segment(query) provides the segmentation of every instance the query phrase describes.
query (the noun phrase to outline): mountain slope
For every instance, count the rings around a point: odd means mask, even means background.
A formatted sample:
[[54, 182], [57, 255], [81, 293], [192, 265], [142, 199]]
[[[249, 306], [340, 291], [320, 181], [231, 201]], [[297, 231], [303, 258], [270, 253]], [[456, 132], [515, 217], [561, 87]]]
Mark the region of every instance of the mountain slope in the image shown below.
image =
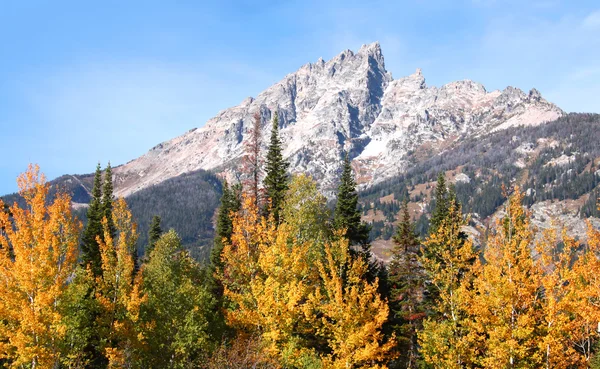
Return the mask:
[[222, 111], [200, 128], [191, 130], [183, 135], [158, 145], [141, 157], [115, 169], [116, 191], [118, 195], [125, 196], [165, 180], [198, 169], [210, 170], [233, 177], [243, 153], [243, 144], [255, 113], [259, 113], [262, 119], [264, 143], [266, 144], [270, 128], [269, 122], [276, 111], [279, 116], [285, 156], [290, 160], [292, 172], [302, 172], [310, 174], [319, 181], [322, 190], [331, 197], [335, 186], [343, 152], [349, 151], [363, 188], [400, 173], [407, 168], [406, 154], [426, 145], [443, 145], [461, 138], [520, 125], [535, 125], [558, 118], [564, 114], [558, 107], [544, 100], [535, 88], [528, 93], [512, 87], [499, 91], [487, 92], [482, 85], [471, 81], [454, 82], [440, 87], [428, 87], [420, 70], [412, 75], [396, 80], [386, 70], [382, 52], [378, 43], [362, 46], [357, 53], [347, 50], [327, 62], [321, 59], [315, 63], [305, 65], [254, 98], [248, 98], [239, 105]]

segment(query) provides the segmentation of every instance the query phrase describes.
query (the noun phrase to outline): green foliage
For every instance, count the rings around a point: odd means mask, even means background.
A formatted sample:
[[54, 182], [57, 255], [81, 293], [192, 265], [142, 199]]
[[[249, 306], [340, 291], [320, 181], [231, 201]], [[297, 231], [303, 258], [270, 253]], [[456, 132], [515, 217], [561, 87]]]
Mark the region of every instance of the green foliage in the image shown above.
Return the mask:
[[435, 233], [443, 220], [447, 217], [449, 205], [448, 194], [444, 173], [440, 173], [438, 176], [437, 183], [435, 190], [433, 210], [431, 217], [430, 224], [430, 232]]
[[106, 218], [108, 222], [108, 225], [111, 237], [114, 237], [116, 230], [112, 217], [113, 203], [114, 199], [113, 190], [112, 168], [109, 162], [105, 170], [104, 177], [104, 181], [102, 199], [102, 217]]
[[161, 219], [159, 215], [154, 215], [152, 220], [148, 234], [148, 247], [146, 250], [147, 255], [149, 255], [154, 247], [157, 241], [159, 240], [163, 233], [161, 226]]
[[279, 125], [277, 112], [275, 112], [272, 127], [270, 142], [266, 159], [266, 175], [264, 179], [264, 186], [268, 200], [270, 201], [270, 210], [268, 205], [266, 211], [271, 211], [276, 222], [280, 222], [280, 213], [288, 186], [288, 176], [287, 171], [289, 164], [283, 157], [281, 144], [279, 136]]
[[420, 240], [414, 229], [414, 225], [411, 220], [407, 202], [404, 202], [402, 209], [402, 217], [394, 237], [394, 247], [391, 261], [388, 267], [388, 282], [390, 290], [389, 302], [391, 313], [391, 323], [396, 333], [399, 347], [400, 357], [397, 364], [403, 368], [416, 368], [418, 360], [417, 346], [417, 332], [422, 326], [422, 320], [425, 315], [422, 296], [425, 283], [425, 275], [419, 263]]
[[363, 248], [365, 252], [369, 252], [369, 226], [361, 221], [361, 214], [358, 205], [358, 195], [356, 189], [356, 184], [348, 155], [346, 155], [344, 159], [342, 175], [340, 181], [337, 193], [337, 201], [335, 209], [333, 222], [336, 229], [346, 229], [346, 236], [350, 242], [351, 246], [357, 245]]
[[221, 189], [220, 181], [216, 176], [203, 170], [199, 170], [166, 180], [156, 185], [146, 188], [127, 197], [127, 201], [138, 227], [139, 234], [138, 249], [148, 245], [148, 233], [153, 215], [161, 216], [161, 229], [174, 229], [182, 239], [182, 244], [197, 261], [208, 261], [214, 238], [213, 217], [218, 206]]
[[101, 272], [101, 263], [99, 247], [97, 240], [98, 236], [102, 237], [102, 226], [101, 222], [104, 215], [102, 207], [102, 181], [100, 165], [98, 163], [96, 170], [92, 192], [92, 198], [87, 211], [87, 224], [82, 235], [81, 252], [82, 265], [89, 265], [95, 276], [98, 276]]
[[219, 332], [215, 332], [214, 309], [215, 299], [204, 286], [200, 267], [182, 247], [180, 239], [172, 229], [160, 238], [151, 252], [147, 263], [143, 269], [142, 289], [145, 299], [140, 308], [141, 331], [145, 344], [142, 367], [159, 368], [189, 368], [210, 352], [219, 336]]
[[101, 350], [99, 331], [96, 320], [100, 312], [101, 307], [94, 297], [95, 285], [94, 277], [90, 271], [80, 267], [75, 274], [65, 293], [65, 300], [60, 307], [66, 332], [65, 335], [61, 361], [65, 367], [73, 368], [90, 367], [95, 368], [105, 366], [106, 361]]

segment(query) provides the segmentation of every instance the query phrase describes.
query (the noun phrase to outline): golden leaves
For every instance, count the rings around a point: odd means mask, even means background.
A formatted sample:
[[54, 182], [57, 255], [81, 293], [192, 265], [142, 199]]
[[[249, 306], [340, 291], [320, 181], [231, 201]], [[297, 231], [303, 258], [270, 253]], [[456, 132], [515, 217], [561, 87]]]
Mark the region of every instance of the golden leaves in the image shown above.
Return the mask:
[[[69, 195], [59, 193], [50, 205], [46, 205], [47, 196], [49, 187], [37, 166], [30, 165], [28, 171], [21, 175], [18, 180], [20, 191], [26, 202], [26, 208], [21, 210], [16, 203], [10, 209], [11, 217], [6, 213], [0, 211], [0, 284], [0, 314], [3, 318], [0, 328], [0, 355], [11, 360], [11, 367], [19, 367], [23, 365], [50, 367], [58, 362], [60, 338], [65, 334], [58, 308], [61, 302], [66, 285], [76, 266], [80, 225], [71, 214], [71, 201]], [[0, 200], [0, 208], [4, 207]]]

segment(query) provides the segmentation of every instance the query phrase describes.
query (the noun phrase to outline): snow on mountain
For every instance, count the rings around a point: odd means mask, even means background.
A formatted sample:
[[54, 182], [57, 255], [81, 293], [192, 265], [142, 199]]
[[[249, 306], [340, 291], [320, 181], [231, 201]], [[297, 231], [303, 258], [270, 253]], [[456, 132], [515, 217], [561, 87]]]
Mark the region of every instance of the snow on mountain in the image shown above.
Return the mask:
[[255, 113], [259, 113], [262, 120], [262, 132], [265, 149], [270, 133], [270, 122], [274, 113], [278, 113], [285, 156], [290, 160], [292, 172], [310, 173], [320, 184], [322, 188], [329, 196], [335, 187], [344, 152], [349, 152], [361, 186], [368, 186], [400, 173], [407, 168], [407, 153], [422, 146], [444, 144], [468, 135], [478, 135], [518, 125], [536, 125], [555, 119], [564, 114], [562, 110], [543, 99], [538, 91], [533, 88], [528, 94], [512, 86], [500, 91], [487, 92], [482, 84], [467, 80], [450, 83], [441, 87], [428, 87], [420, 68], [412, 75], [395, 80], [386, 70], [380, 46], [378, 42], [362, 46], [358, 52], [344, 51], [329, 61], [321, 60], [307, 64], [261, 93], [255, 98], [247, 98], [239, 105], [220, 112], [203, 126], [156, 146], [145, 155], [115, 169], [115, 182], [117, 195], [126, 196], [170, 178], [198, 169], [213, 170], [233, 177], [243, 155], [243, 146]]

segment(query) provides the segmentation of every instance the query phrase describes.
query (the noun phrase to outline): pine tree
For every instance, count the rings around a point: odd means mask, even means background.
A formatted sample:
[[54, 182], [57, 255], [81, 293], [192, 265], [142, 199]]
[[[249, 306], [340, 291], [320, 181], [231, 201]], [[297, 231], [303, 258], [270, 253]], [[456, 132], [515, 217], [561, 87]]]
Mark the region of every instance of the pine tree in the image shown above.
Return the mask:
[[423, 292], [425, 277], [419, 262], [420, 240], [414, 229], [414, 225], [410, 217], [407, 201], [404, 201], [402, 208], [402, 216], [393, 240], [395, 245], [393, 250], [392, 259], [388, 267], [388, 283], [390, 287], [390, 295], [389, 302], [392, 313], [391, 323], [397, 335], [401, 355], [399, 361], [400, 366], [404, 368], [416, 368], [418, 357], [417, 332], [421, 327], [425, 312], [423, 304]]
[[[271, 137], [266, 160], [266, 175], [264, 181], [265, 188], [267, 197], [270, 202], [270, 209], [276, 222], [279, 223], [280, 219], [280, 213], [288, 186], [288, 178], [287, 171], [289, 164], [283, 157], [281, 144], [279, 136], [279, 131], [278, 114], [275, 112], [272, 126]], [[269, 208], [267, 204], [267, 211]]]
[[334, 213], [334, 225], [336, 229], [346, 229], [345, 235], [350, 242], [350, 246], [361, 246], [366, 257], [370, 256], [370, 250], [369, 237], [370, 227], [361, 221], [361, 214], [358, 208], [358, 196], [350, 160], [347, 154], [344, 160], [342, 174], [337, 194], [337, 201]]
[[113, 193], [112, 170], [111, 166], [109, 162], [105, 170], [104, 179], [104, 183], [102, 201], [102, 217], [107, 219], [108, 223], [108, 227], [110, 234], [114, 237], [116, 230], [112, 215], [114, 197]]
[[151, 222], [150, 228], [148, 234], [148, 246], [145, 253], [146, 259], [148, 259], [150, 254], [156, 243], [161, 237], [163, 232], [161, 226], [161, 217], [157, 215], [154, 215]]
[[449, 205], [448, 196], [448, 190], [443, 172], [438, 175], [437, 184], [435, 190], [435, 206], [431, 216], [429, 233], [435, 233], [437, 229], [440, 225], [443, 219], [447, 216], [448, 212]]
[[221, 204], [218, 211], [215, 236], [213, 248], [211, 251], [210, 260], [211, 264], [215, 269], [221, 267], [221, 254], [223, 247], [223, 240], [230, 241], [233, 230], [232, 215], [236, 213], [241, 208], [241, 185], [237, 184], [230, 187], [226, 180], [225, 182], [224, 180], [222, 189]]
[[100, 165], [98, 163], [96, 170], [92, 192], [92, 199], [87, 211], [87, 223], [82, 237], [81, 252], [82, 265], [89, 265], [95, 276], [98, 276], [101, 272], [101, 261], [99, 248], [97, 238], [98, 236], [102, 237], [102, 227], [101, 222], [104, 215], [102, 204], [102, 179]]

